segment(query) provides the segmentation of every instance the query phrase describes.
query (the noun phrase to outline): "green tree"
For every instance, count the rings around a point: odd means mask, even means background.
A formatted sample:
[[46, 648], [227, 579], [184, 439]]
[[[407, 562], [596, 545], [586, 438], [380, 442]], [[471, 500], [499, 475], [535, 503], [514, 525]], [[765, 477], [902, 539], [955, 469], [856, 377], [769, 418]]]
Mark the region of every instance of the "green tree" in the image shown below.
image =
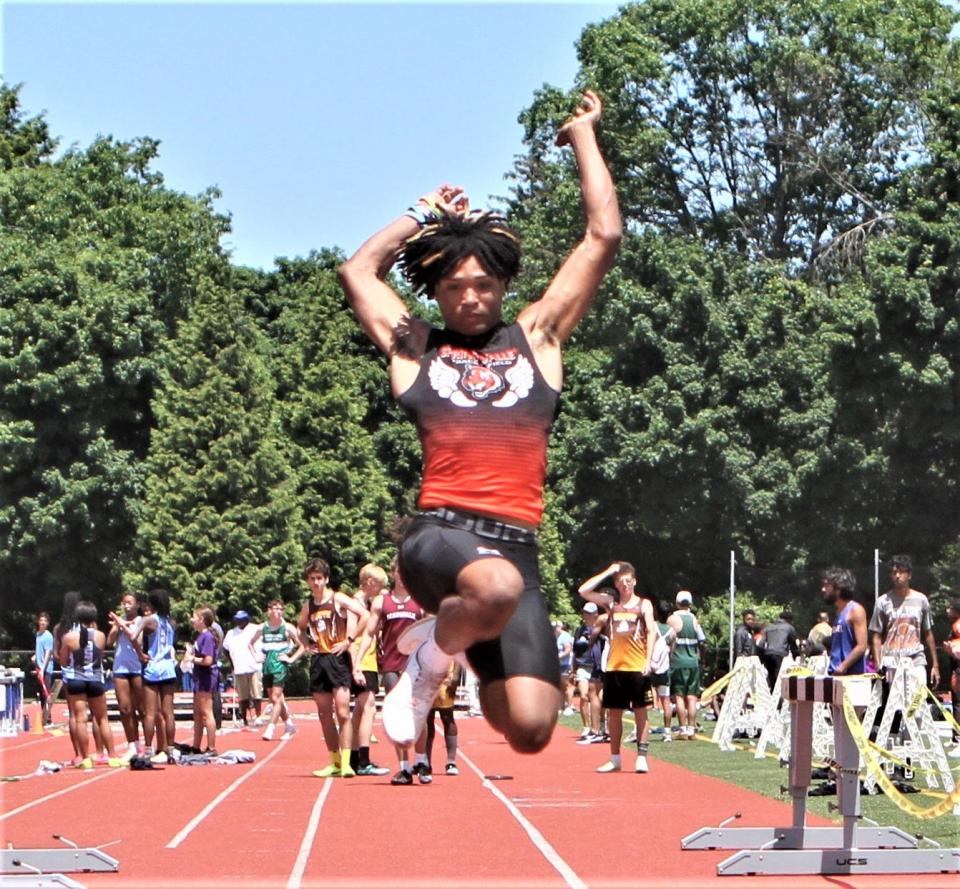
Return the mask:
[[237, 280], [244, 299], [268, 335], [270, 364], [278, 387], [279, 414], [285, 442], [297, 479], [297, 494], [303, 515], [301, 543], [307, 553], [329, 559], [334, 582], [355, 584], [359, 567], [372, 560], [386, 565], [396, 549], [390, 532], [398, 516], [403, 514], [419, 471], [415, 447], [390, 397], [384, 362], [345, 307], [343, 294], [335, 274], [342, 255], [326, 250], [303, 259], [278, 259], [276, 271], [266, 274], [242, 273]]
[[285, 455], [271, 380], [262, 360], [258, 332], [233, 292], [212, 283], [201, 290], [171, 349], [153, 405], [156, 421], [147, 462], [146, 496], [139, 516], [136, 565], [125, 579], [137, 588], [161, 586], [171, 590], [175, 615], [182, 619], [200, 604], [210, 604], [225, 614], [241, 607], [258, 614], [272, 597], [299, 598], [298, 573], [305, 559], [300, 539], [302, 517], [296, 495], [296, 478]]
[[[787, 4], [647, 0], [584, 32], [578, 46], [581, 66], [577, 87], [594, 86], [606, 100], [601, 139], [617, 183], [628, 231], [618, 264], [568, 349], [568, 388], [551, 455], [554, 519], [566, 544], [571, 584], [596, 570], [597, 560], [623, 556], [636, 562], [652, 593], [689, 585], [711, 593], [725, 575], [725, 554], [732, 546], [753, 564], [794, 565], [851, 559], [887, 528], [909, 525], [922, 500], [883, 518], [885, 486], [925, 491], [949, 475], [920, 465], [924, 454], [948, 466], [956, 379], [933, 339], [956, 324], [956, 278], [942, 270], [956, 255], [904, 217], [910, 189], [951, 168], [937, 141], [937, 116], [954, 114], [949, 72], [956, 72], [956, 47], [949, 36], [957, 15], [941, 2], [825, 0]], [[523, 233], [527, 265], [518, 290], [540, 293], [583, 227], [572, 165], [551, 147], [557, 124], [569, 111], [570, 97], [547, 86], [521, 116], [529, 151], [517, 162], [510, 216]], [[895, 325], [905, 292], [926, 324], [932, 316], [926, 280], [894, 281], [880, 255], [912, 256], [926, 237], [940, 262], [939, 321], [910, 343], [909, 361], [897, 356]], [[925, 562], [956, 534], [956, 513], [944, 509], [951, 487], [946, 484], [921, 522]], [[920, 428], [936, 424], [944, 445], [927, 451], [920, 439], [901, 462], [905, 436], [890, 435], [893, 418], [923, 412], [934, 399], [940, 406]], [[890, 368], [926, 381], [910, 391], [889, 387]], [[874, 294], [887, 288], [889, 311]], [[889, 478], [895, 463], [905, 477]]]
[[121, 569], [136, 532], [136, 505], [143, 492], [144, 466], [152, 420], [150, 401], [164, 349], [202, 280], [225, 279], [228, 267], [218, 242], [228, 223], [211, 209], [213, 191], [194, 199], [168, 190], [151, 166], [157, 156], [157, 142], [147, 139], [124, 143], [100, 138], [86, 150], [72, 150], [53, 160], [54, 143], [42, 118], [25, 118], [14, 90], [0, 84], [0, 579], [10, 625], [22, 624], [21, 610], [43, 608], [56, 612], [64, 590], [77, 588], [105, 605], [119, 591]]

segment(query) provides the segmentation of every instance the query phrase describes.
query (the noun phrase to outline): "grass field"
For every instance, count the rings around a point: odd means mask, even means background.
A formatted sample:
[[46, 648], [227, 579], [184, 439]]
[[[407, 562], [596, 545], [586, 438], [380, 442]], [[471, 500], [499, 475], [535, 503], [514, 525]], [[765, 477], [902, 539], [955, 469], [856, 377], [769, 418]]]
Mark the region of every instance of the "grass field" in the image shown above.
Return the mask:
[[[734, 752], [723, 752], [715, 744], [701, 739], [712, 735], [715, 723], [701, 721], [700, 739], [694, 743], [663, 743], [661, 734], [650, 734], [650, 756], [679, 765], [698, 773], [715, 777], [772, 798], [789, 801], [789, 795], [780, 789], [788, 783], [788, 770], [781, 767], [775, 757], [758, 760], [754, 758], [754, 749], [745, 741], [736, 742], [739, 748]], [[861, 808], [864, 816], [884, 826], [895, 826], [912, 835], [921, 835], [943, 846], [960, 847], [960, 817], [950, 814], [933, 819], [919, 819], [902, 811], [883, 794], [861, 796]], [[839, 822], [840, 815], [831, 808], [837, 801], [835, 797], [808, 797], [808, 811]], [[912, 803], [923, 808], [931, 806], [944, 795], [935, 795], [924, 786], [922, 792], [908, 796]], [[579, 717], [561, 717], [561, 724], [579, 731], [581, 727]], [[663, 726], [659, 712], [651, 711], [651, 727]], [[632, 718], [625, 714], [625, 721], [632, 729]], [[955, 778], [960, 784], [960, 774], [955, 769]], [[587, 749], [604, 750], [598, 745]], [[960, 762], [952, 758], [951, 766]], [[915, 781], [915, 786], [922, 787], [921, 782]]]

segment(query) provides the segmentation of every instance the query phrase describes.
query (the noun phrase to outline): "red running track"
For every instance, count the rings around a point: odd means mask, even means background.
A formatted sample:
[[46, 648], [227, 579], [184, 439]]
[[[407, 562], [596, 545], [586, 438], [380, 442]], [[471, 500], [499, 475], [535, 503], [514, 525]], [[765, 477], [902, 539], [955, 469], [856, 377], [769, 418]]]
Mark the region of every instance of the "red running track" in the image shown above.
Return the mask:
[[[517, 756], [481, 719], [460, 719], [460, 776], [437, 775], [430, 786], [391, 787], [389, 777], [319, 780], [309, 773], [326, 762], [317, 718], [303, 715], [296, 736], [285, 742], [264, 742], [254, 731], [220, 735], [218, 749], [252, 749], [258, 761], [247, 765], [170, 766], [145, 773], [99, 767], [91, 773], [72, 769], [1, 785], [0, 839], [18, 848], [55, 846], [51, 834], [60, 833], [83, 846], [101, 846], [121, 862], [118, 874], [72, 874], [86, 887], [289, 887], [377, 887], [381, 889], [417, 887], [548, 887], [552, 889], [611, 889], [615, 887], [738, 887], [784, 884], [784, 877], [716, 877], [716, 865], [731, 851], [681, 852], [680, 839], [698, 828], [717, 824], [738, 810], [744, 814], [738, 826], [789, 824], [790, 806], [653, 759], [650, 774], [594, 772], [607, 753], [604, 747], [575, 745], [572, 731], [559, 728], [549, 748], [534, 757]], [[4, 776], [32, 773], [41, 759], [67, 758], [69, 751], [66, 737], [26, 735], [0, 741]], [[786, 877], [792, 887], [903, 887], [904, 879], [896, 876]], [[957, 876], [906, 878], [923, 889], [957, 889]], [[392, 747], [383, 742], [371, 748], [375, 760], [394, 769]], [[436, 747], [442, 767], [442, 732]], [[632, 768], [632, 755], [627, 752], [624, 766]]]

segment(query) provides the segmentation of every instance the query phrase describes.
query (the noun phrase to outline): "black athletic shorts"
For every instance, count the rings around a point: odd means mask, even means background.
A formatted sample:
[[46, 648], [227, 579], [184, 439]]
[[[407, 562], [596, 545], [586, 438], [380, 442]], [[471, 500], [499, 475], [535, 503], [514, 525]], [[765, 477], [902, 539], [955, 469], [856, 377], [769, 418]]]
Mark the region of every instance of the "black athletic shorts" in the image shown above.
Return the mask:
[[379, 684], [378, 673], [375, 671], [364, 670], [363, 673], [366, 681], [366, 685], [359, 685], [351, 679], [351, 695], [356, 696], [367, 691], [377, 694], [379, 690]]
[[426, 610], [435, 613], [444, 598], [455, 594], [457, 574], [467, 565], [485, 558], [505, 558], [517, 568], [523, 579], [524, 586], [521, 598], [501, 637], [471, 646], [466, 652], [469, 663], [481, 681], [487, 682], [513, 676], [534, 676], [560, 687], [560, 674], [556, 649], [556, 637], [551, 625], [545, 600], [540, 589], [537, 545], [531, 533], [529, 542], [496, 540], [459, 528], [436, 516], [421, 514], [414, 518], [400, 546], [399, 565], [402, 576], [414, 599]]
[[615, 671], [606, 671], [603, 677], [603, 706], [608, 709], [627, 710], [643, 709], [653, 706], [653, 694], [650, 676], [639, 672]]
[[330, 693], [339, 688], [350, 688], [352, 684], [352, 661], [348, 651], [337, 655], [328, 653], [313, 655], [311, 659], [310, 670], [310, 693]]

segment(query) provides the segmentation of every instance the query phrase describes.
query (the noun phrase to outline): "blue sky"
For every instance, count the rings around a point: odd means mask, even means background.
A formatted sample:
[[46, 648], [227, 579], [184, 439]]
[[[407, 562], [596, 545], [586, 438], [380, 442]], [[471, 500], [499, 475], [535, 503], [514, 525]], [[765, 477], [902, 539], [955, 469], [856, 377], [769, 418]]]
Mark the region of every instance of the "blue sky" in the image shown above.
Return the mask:
[[544, 83], [571, 89], [577, 69], [575, 42], [586, 25], [615, 15], [617, 4], [557, 2], [390, 3], [62, 2], [2, 0], [2, 75], [7, 83], [22, 83], [21, 102], [29, 114], [43, 113], [62, 146], [87, 146], [99, 133], [125, 140], [147, 135], [161, 140], [157, 168], [171, 188], [193, 194], [215, 185], [224, 193], [216, 207], [232, 216], [233, 232], [225, 242], [236, 263], [271, 268], [274, 257], [305, 255], [310, 249], [337, 246], [349, 254], [377, 228], [391, 220], [430, 187], [447, 180], [467, 187], [475, 205], [487, 205], [489, 195], [508, 193], [504, 176], [523, 147], [517, 117]]

